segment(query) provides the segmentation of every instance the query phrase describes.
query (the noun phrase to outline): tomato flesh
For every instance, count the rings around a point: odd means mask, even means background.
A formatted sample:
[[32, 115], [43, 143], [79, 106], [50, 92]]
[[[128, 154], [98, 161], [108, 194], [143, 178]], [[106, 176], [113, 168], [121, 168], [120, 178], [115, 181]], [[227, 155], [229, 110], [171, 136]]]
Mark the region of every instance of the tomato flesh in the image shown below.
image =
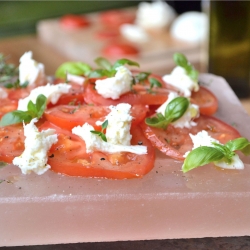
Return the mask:
[[93, 153], [86, 153], [85, 142], [78, 137], [72, 134], [68, 131], [55, 126], [51, 123], [45, 122], [40, 129], [46, 129], [51, 128], [55, 129], [58, 136], [58, 142], [52, 146], [49, 152], [49, 156], [48, 164], [50, 164], [52, 171], [71, 176], [90, 177], [98, 177], [114, 179], [139, 178], [148, 173], [154, 166], [155, 155], [154, 150], [149, 141], [144, 136], [140, 127], [136, 127], [131, 130], [132, 138], [131, 145], [137, 145], [139, 143], [147, 147], [147, 154], [143, 155], [140, 155], [129, 153], [109, 154], [97, 151]]
[[[51, 108], [45, 111], [44, 115], [47, 120], [61, 127], [70, 131], [75, 127], [79, 125], [83, 125], [84, 123], [88, 123], [93, 126], [96, 130], [100, 130], [102, 127], [96, 125], [96, 121], [104, 121], [106, 116], [111, 112], [109, 106], [98, 106], [86, 105], [80, 106], [64, 105], [60, 105], [53, 108]], [[148, 112], [148, 108], [142, 105], [136, 105], [131, 107], [131, 115], [133, 118], [132, 122], [132, 126], [137, 126], [140, 122], [144, 120]]]
[[239, 133], [236, 129], [214, 117], [201, 115], [198, 119], [194, 121], [198, 124], [189, 129], [187, 128], [176, 128], [171, 125], [165, 130], [158, 128], [150, 127], [144, 123], [140, 123], [142, 128], [145, 136], [149, 139], [154, 147], [158, 149], [163, 153], [172, 158], [179, 160], [184, 160], [183, 155], [188, 151], [192, 151], [193, 144], [189, 134], [190, 133], [195, 135], [202, 130], [206, 130], [211, 137], [217, 139], [223, 144], [230, 140], [240, 137]]
[[84, 16], [80, 15], [77, 15], [70, 14], [63, 16], [60, 20], [60, 24], [63, 28], [68, 29], [76, 29], [86, 27], [88, 27], [90, 24], [89, 20]]

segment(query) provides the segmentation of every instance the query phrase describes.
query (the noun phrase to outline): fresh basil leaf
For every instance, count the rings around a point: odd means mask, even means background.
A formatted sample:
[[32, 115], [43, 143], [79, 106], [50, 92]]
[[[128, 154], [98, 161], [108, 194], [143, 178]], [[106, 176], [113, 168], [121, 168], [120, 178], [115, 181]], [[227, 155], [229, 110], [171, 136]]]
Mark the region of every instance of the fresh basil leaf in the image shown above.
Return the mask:
[[24, 83], [20, 84], [20, 88], [25, 88], [29, 85], [29, 81], [25, 81]]
[[170, 101], [165, 110], [165, 115], [166, 119], [172, 122], [176, 121], [178, 119], [185, 113], [189, 106], [189, 101], [187, 98], [183, 97], [178, 97], [176, 98], [175, 98], [171, 101]]
[[112, 65], [107, 59], [102, 57], [99, 57], [94, 60], [95, 62], [99, 67], [108, 71], [111, 71], [112, 69]]
[[175, 64], [181, 67], [186, 68], [187, 64], [188, 66], [188, 61], [186, 57], [181, 53], [175, 53], [173, 56], [173, 57]]
[[100, 135], [101, 132], [99, 131], [91, 130], [90, 132], [94, 134]]
[[113, 73], [105, 69], [96, 69], [98, 70], [91, 71], [88, 76], [90, 78], [98, 78], [106, 76], [109, 77], [113, 76]]
[[249, 155], [250, 153], [250, 142], [248, 141], [249, 140], [243, 137], [238, 138], [233, 140], [231, 140], [224, 145], [232, 151], [240, 150], [241, 151], [246, 155]]
[[5, 126], [20, 123], [24, 121], [25, 122], [29, 122], [31, 121], [33, 117], [29, 114], [27, 112], [23, 111], [15, 110], [17, 111], [10, 112], [6, 114], [2, 117], [0, 122], [0, 126]]
[[103, 141], [107, 142], [107, 139], [104, 133], [102, 133], [99, 135]]
[[184, 161], [184, 163], [182, 167], [183, 172], [185, 173], [193, 169], [207, 164], [213, 162], [221, 160], [224, 156], [224, 155], [219, 149], [212, 147], [203, 146], [196, 148], [189, 153]]
[[37, 113], [37, 111], [36, 104], [34, 104], [31, 100], [28, 102], [27, 109], [33, 118]]
[[147, 118], [145, 119], [145, 123], [150, 126], [153, 127], [159, 128], [166, 129], [169, 124], [169, 123], [164, 117], [164, 120], [161, 120], [156, 117], [151, 117], [153, 118]]
[[130, 65], [131, 66], [135, 66], [140, 67], [140, 65], [136, 62], [132, 61], [128, 59], [127, 59], [123, 58], [125, 59], [120, 59], [116, 61], [112, 67], [112, 69], [116, 69], [117, 67], [124, 66], [126, 64]]
[[42, 116], [46, 108], [47, 104], [47, 100], [46, 96], [45, 96], [42, 94], [38, 95], [38, 96], [36, 100], [36, 117], [39, 118]]
[[150, 78], [149, 80], [150, 84], [150, 88], [157, 87], [162, 87], [162, 85], [158, 80], [154, 78]]
[[13, 84], [12, 83], [8, 83], [3, 86], [8, 89], [9, 89], [13, 88]]
[[105, 120], [102, 124], [102, 128], [103, 130], [107, 128], [108, 124], [108, 120]]
[[139, 73], [138, 74], [134, 76], [135, 80], [136, 83], [141, 82], [143, 82], [147, 80], [149, 75], [152, 73], [146, 72], [141, 72]]
[[80, 62], [66, 62], [59, 66], [55, 73], [55, 76], [59, 78], [66, 78], [68, 72], [69, 73], [75, 75], [88, 75], [91, 70], [91, 68], [88, 64]]

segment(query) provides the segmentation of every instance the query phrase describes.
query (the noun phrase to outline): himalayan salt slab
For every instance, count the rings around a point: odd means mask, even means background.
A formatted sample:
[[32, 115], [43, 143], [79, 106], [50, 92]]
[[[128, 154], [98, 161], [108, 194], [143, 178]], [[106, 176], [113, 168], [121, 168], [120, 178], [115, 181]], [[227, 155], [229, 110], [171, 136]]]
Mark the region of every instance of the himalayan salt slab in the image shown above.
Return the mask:
[[[183, 174], [181, 170], [181, 163], [166, 157], [158, 152], [154, 169], [142, 179], [122, 180], [90, 179], [69, 177], [56, 174], [50, 171], [40, 177], [34, 174], [23, 176], [17, 167], [11, 166], [0, 169], [1, 184], [0, 201], [0, 246], [11, 246], [85, 242], [118, 241], [181, 238], [190, 238], [250, 235], [250, 218], [249, 214], [250, 200], [250, 159], [244, 156], [245, 169], [241, 171], [233, 170], [219, 170], [211, 165], [205, 166]], [[227, 122], [236, 126], [243, 136], [250, 138], [249, 131], [250, 118], [243, 109], [239, 101], [224, 79], [210, 74], [203, 74], [200, 78], [201, 82], [216, 94], [219, 99], [219, 109], [216, 116]]]

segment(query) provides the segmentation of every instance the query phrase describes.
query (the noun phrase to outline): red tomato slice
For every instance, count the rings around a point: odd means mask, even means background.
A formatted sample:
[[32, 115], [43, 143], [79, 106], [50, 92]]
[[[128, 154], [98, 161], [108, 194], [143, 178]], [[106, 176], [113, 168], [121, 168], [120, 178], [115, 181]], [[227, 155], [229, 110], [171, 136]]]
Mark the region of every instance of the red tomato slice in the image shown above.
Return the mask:
[[159, 93], [151, 94], [146, 91], [145, 88], [143, 88], [135, 92], [129, 92], [122, 95], [121, 95], [119, 99], [115, 100], [114, 100], [110, 98], [105, 98], [98, 94], [94, 87], [95, 85], [91, 82], [95, 82], [96, 79], [90, 79], [89, 82], [85, 88], [84, 99], [86, 103], [100, 105], [108, 106], [109, 105], [116, 105], [119, 103], [128, 103], [132, 105], [160, 105], [166, 101], [168, 97], [168, 93]]
[[139, 143], [147, 147], [148, 154], [144, 155], [138, 155], [130, 153], [108, 154], [102, 152], [86, 153], [84, 141], [77, 136], [66, 130], [64, 130], [48, 122], [45, 122], [40, 129], [46, 129], [51, 128], [55, 129], [58, 135], [58, 142], [52, 146], [48, 154], [49, 158], [48, 162], [51, 166], [51, 170], [63, 174], [71, 176], [90, 177], [101, 177], [115, 179], [135, 178], [139, 178], [148, 173], [154, 166], [155, 153], [153, 148], [148, 140], [144, 136], [139, 126], [131, 130], [132, 138], [131, 145], [137, 145]]
[[8, 163], [12, 163], [12, 160], [17, 156], [21, 155], [24, 149], [24, 139], [25, 139], [23, 131], [23, 127], [22, 123], [17, 125], [11, 125], [3, 127], [0, 127], [0, 161], [2, 161]]
[[120, 25], [127, 23], [133, 23], [135, 19], [135, 14], [127, 11], [117, 10], [111, 10], [109, 11], [102, 12], [99, 14], [100, 22], [104, 25], [109, 26], [113, 28], [119, 28]]
[[191, 129], [183, 128], [174, 128], [173, 126], [169, 125], [167, 129], [165, 130], [148, 126], [144, 123], [140, 123], [146, 137], [150, 140], [153, 146], [158, 149], [165, 154], [170, 157], [179, 160], [184, 160], [183, 156], [186, 152], [191, 150], [193, 146], [189, 133], [196, 134], [202, 130], [206, 130], [210, 136], [218, 140], [223, 144], [230, 140], [240, 137], [239, 133], [236, 129], [214, 117], [201, 115], [197, 120], [196, 118], [197, 126], [192, 127]]
[[5, 114], [12, 111], [16, 110], [18, 105], [18, 101], [17, 100], [1, 99], [0, 102], [0, 118]]
[[[53, 108], [46, 110], [44, 114], [45, 118], [49, 121], [62, 128], [66, 129], [70, 131], [75, 127], [79, 125], [83, 125], [86, 122], [93, 126], [97, 130], [101, 128], [98, 126], [96, 124], [97, 121], [104, 121], [106, 116], [110, 112], [110, 108], [107, 106], [92, 106], [86, 105], [80, 106], [60, 105]], [[131, 116], [135, 118], [132, 120], [132, 126], [137, 126], [140, 122], [144, 120], [149, 109], [142, 105], [136, 105], [131, 108]]]
[[198, 105], [200, 110], [200, 113], [204, 115], [211, 115], [215, 113], [217, 111], [218, 107], [218, 101], [216, 97], [212, 92], [205, 88], [201, 86], [200, 87], [199, 91], [195, 92], [192, 92], [191, 98], [191, 102]]
[[109, 57], [118, 58], [125, 56], [132, 55], [138, 55], [139, 53], [139, 49], [136, 47], [130, 44], [122, 43], [111, 43], [113, 44], [109, 44], [103, 48], [102, 52], [105, 56]]
[[120, 34], [118, 30], [112, 30], [106, 29], [108, 30], [101, 30], [97, 31], [95, 35], [97, 37], [95, 38], [102, 39], [112, 39], [116, 38], [120, 36]]
[[77, 15], [70, 14], [63, 16], [60, 20], [60, 24], [63, 28], [68, 29], [76, 29], [86, 27], [88, 27], [90, 24], [89, 20], [84, 16], [80, 15]]
[[33, 89], [26, 87], [28, 88], [24, 88], [14, 89], [9, 90], [8, 98], [12, 100], [17, 100], [26, 98], [30, 93], [30, 91]]

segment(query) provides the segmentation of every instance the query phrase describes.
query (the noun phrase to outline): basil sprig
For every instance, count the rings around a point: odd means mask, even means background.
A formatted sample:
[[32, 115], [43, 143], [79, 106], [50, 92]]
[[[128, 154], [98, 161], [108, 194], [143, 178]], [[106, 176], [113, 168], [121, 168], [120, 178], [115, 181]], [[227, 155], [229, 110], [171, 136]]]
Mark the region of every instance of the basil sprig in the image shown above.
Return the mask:
[[86, 76], [90, 73], [91, 69], [90, 65], [87, 64], [82, 62], [66, 62], [59, 66], [55, 73], [55, 76], [59, 78], [66, 78], [67, 73], [75, 75], [82, 75]]
[[38, 119], [43, 115], [45, 108], [46, 110], [47, 98], [43, 95], [41, 94], [37, 97], [36, 102], [37, 103], [34, 103], [30, 100], [27, 106], [27, 111], [16, 110], [8, 113], [4, 115], [0, 121], [0, 126], [6, 126], [8, 125], [20, 123], [24, 121], [25, 122], [29, 122], [34, 118], [38, 118]]
[[26, 88], [28, 86], [29, 82], [27, 81], [26, 81], [22, 84], [21, 85], [19, 79], [18, 79], [12, 83], [10, 82], [5, 84], [4, 87], [9, 89], [13, 88], [14, 89]]
[[9, 64], [5, 61], [7, 61], [7, 57], [6, 57], [2, 54], [0, 54], [0, 84], [5, 84], [13, 79], [13, 78], [18, 77], [18, 73], [19, 73], [18, 67], [14, 67], [16, 66], [13, 64]]
[[105, 58], [101, 57], [99, 57], [94, 60], [95, 62], [100, 68], [95, 70], [91, 71], [88, 76], [91, 78], [105, 77], [112, 77], [116, 74], [117, 70], [116, 70], [118, 67], [126, 65], [135, 66], [139, 67], [139, 64], [136, 62], [132, 61], [128, 59], [120, 59], [116, 61], [113, 65]]
[[145, 120], [146, 124], [150, 126], [159, 128], [166, 129], [169, 124], [177, 120], [184, 115], [184, 114], [188, 108], [190, 103], [188, 99], [184, 97], [177, 97], [170, 101], [166, 107], [164, 115], [160, 113], [157, 113], [156, 116], [150, 118], [146, 118]]
[[243, 154], [248, 155], [250, 154], [250, 143], [246, 138], [242, 137], [235, 139], [228, 142], [224, 145], [216, 143], [213, 143], [214, 147], [203, 146], [199, 147], [196, 148], [189, 153], [186, 158], [182, 167], [182, 169], [184, 173], [189, 171], [200, 166], [203, 166], [209, 163], [223, 160], [227, 163], [229, 164], [232, 162], [232, 158], [235, 154], [234, 151], [238, 150], [242, 152]]
[[108, 125], [108, 120], [105, 120], [102, 124], [101, 128], [102, 127], [101, 131], [91, 130], [90, 132], [99, 136], [103, 141], [107, 142], [107, 139], [105, 134], [103, 133], [104, 129], [106, 129]]
[[197, 81], [198, 81], [198, 71], [194, 69], [194, 67], [190, 64], [185, 56], [181, 53], [175, 53], [173, 56], [174, 61], [176, 65], [181, 67], [184, 68], [187, 74], [192, 80]]

